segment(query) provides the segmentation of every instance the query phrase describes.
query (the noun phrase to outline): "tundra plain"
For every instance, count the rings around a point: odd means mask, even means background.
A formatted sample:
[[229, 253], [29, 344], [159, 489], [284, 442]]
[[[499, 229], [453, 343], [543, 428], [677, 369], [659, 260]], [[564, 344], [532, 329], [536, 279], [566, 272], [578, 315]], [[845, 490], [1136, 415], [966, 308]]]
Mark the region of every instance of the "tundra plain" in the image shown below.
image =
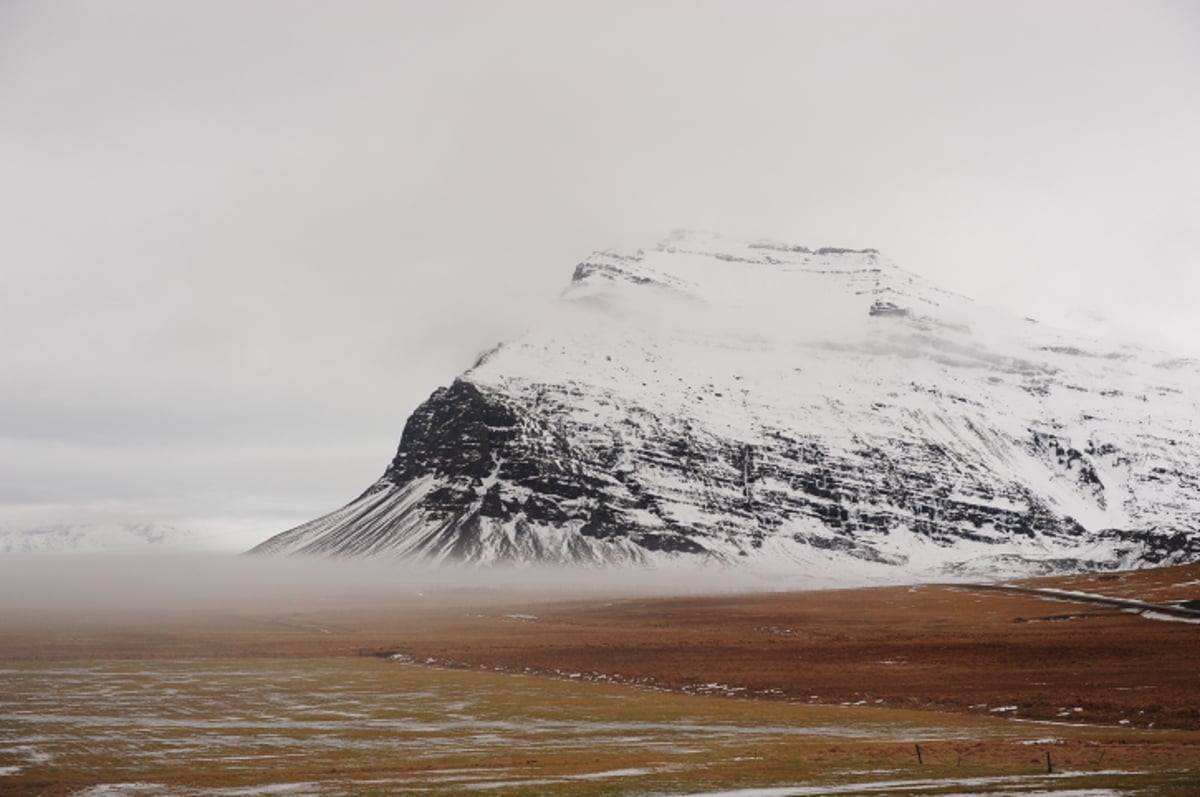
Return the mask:
[[[650, 588], [526, 589], [436, 581], [357, 589], [285, 589], [274, 583], [253, 600], [227, 586], [227, 601], [122, 604], [120, 612], [83, 590], [70, 602], [5, 601], [0, 615], [0, 794], [564, 794], [943, 794], [1184, 795], [1200, 791], [1200, 624], [1150, 613], [959, 585], [926, 585], [848, 590], [657, 595]], [[1162, 603], [1191, 600], [1200, 592], [1200, 566], [1028, 581], [1032, 585]]]

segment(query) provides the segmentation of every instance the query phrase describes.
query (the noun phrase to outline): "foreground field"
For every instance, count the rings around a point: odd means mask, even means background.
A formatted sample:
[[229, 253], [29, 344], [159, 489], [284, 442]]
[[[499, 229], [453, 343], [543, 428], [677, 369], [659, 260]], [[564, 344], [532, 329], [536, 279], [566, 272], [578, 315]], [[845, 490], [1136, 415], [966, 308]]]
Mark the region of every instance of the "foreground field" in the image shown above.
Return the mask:
[[0, 794], [194, 794], [198, 795], [460, 793], [521, 795], [692, 794], [725, 790], [753, 794], [902, 793], [944, 794], [987, 793], [1102, 795], [1126, 793], [1188, 794], [1195, 784], [1197, 732], [1140, 732], [1135, 744], [1123, 729], [1046, 727], [926, 712], [805, 706], [639, 692], [617, 687], [408, 666], [384, 660], [358, 659], [275, 659], [64, 663], [7, 668], [0, 675], [6, 687], [0, 706]]
[[[497, 795], [704, 794], [727, 792], [747, 797], [829, 794], [1061, 794], [1075, 797], [1200, 793], [1200, 625], [1146, 617], [1105, 607], [951, 585], [883, 589], [656, 598], [615, 594], [586, 600], [495, 590], [296, 591], [268, 598], [213, 604], [108, 608], [84, 600], [53, 607], [41, 601], [0, 605], [0, 794], [458, 794], [476, 791]], [[1200, 567], [1038, 581], [1037, 585], [1160, 602], [1196, 598]]]

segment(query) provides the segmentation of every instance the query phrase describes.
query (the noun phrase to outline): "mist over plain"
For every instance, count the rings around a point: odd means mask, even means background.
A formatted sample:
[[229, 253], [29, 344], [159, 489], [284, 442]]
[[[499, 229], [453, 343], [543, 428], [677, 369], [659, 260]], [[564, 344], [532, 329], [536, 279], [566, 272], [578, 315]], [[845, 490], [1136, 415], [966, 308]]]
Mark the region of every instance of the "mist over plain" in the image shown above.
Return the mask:
[[382, 605], [410, 609], [424, 604], [497, 602], [508, 603], [611, 597], [665, 596], [809, 589], [833, 586], [831, 582], [806, 580], [780, 573], [718, 567], [666, 569], [614, 568], [420, 566], [379, 560], [239, 555], [15, 555], [0, 557], [0, 614], [34, 612], [40, 615], [62, 614], [96, 618], [244, 610], [297, 611], [333, 606]]

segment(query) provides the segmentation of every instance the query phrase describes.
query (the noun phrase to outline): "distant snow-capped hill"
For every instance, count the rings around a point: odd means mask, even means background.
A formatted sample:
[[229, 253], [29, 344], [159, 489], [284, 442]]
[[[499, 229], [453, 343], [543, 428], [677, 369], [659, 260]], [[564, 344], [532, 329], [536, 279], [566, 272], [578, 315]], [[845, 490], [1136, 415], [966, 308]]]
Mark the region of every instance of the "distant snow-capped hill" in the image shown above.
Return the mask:
[[164, 552], [188, 549], [196, 544], [195, 534], [187, 530], [163, 524], [103, 523], [53, 524], [24, 529], [0, 529], [0, 554], [31, 553], [130, 553], [152, 551]]
[[574, 268], [574, 278], [548, 319], [519, 339], [490, 351], [450, 386], [437, 391], [407, 419], [397, 456], [380, 479], [346, 507], [265, 541], [257, 552], [390, 556], [430, 561], [595, 563], [716, 562], [845, 575], [846, 581], [983, 572], [1038, 572], [1170, 563], [1200, 558], [1200, 362], [1068, 334], [946, 292], [870, 250], [805, 247], [679, 232], [650, 252], [594, 254]]

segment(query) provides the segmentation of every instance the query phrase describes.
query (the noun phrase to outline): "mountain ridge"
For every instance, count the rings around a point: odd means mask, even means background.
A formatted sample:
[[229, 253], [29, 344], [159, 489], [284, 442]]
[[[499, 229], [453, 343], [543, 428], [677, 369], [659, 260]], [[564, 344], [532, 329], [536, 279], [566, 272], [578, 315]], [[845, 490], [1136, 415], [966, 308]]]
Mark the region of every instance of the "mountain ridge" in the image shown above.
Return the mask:
[[438, 390], [408, 418], [396, 457], [380, 479], [346, 507], [260, 543], [255, 552], [393, 556], [431, 561], [651, 564], [685, 560], [808, 571], [836, 568], [853, 580], [971, 572], [992, 567], [1021, 572], [1168, 563], [1196, 558], [1200, 482], [1185, 467], [1200, 454], [1195, 421], [1200, 364], [1076, 336], [985, 307], [900, 268], [873, 249], [815, 248], [678, 231], [654, 249], [628, 254], [600, 250], [577, 264], [563, 295], [542, 323], [517, 339], [489, 351], [451, 385]]
[[197, 544], [198, 538], [192, 531], [164, 523], [91, 522], [46, 524], [16, 528], [0, 528], [0, 554], [121, 553], [178, 550], [187, 549]]

